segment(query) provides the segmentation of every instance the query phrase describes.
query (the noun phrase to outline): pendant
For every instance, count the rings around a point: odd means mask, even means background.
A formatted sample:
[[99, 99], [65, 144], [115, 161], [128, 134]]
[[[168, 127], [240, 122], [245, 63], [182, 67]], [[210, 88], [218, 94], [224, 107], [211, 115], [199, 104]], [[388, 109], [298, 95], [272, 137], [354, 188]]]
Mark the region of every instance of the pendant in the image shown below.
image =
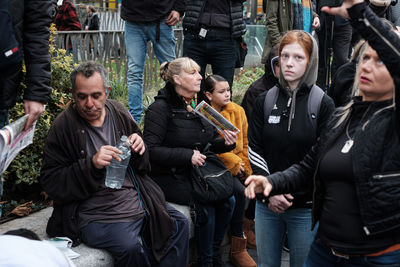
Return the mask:
[[350, 139], [346, 141], [342, 149], [341, 148], [341, 153], [348, 153], [352, 147], [354, 143], [355, 142], [351, 139]]

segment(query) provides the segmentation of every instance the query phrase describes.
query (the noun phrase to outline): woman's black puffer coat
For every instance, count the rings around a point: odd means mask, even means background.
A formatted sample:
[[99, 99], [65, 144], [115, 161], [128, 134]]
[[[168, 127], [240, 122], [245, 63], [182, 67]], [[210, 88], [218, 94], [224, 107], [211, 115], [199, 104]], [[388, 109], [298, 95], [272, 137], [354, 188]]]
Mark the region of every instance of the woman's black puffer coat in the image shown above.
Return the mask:
[[161, 89], [155, 98], [155, 102], [151, 104], [146, 113], [144, 129], [144, 140], [149, 150], [151, 166], [152, 171], [150, 175], [159, 185], [163, 190], [167, 201], [179, 204], [188, 205], [191, 201], [191, 183], [190, 181], [192, 165], [191, 160], [193, 154], [193, 150], [197, 148], [200, 150], [208, 143], [212, 144], [211, 150], [216, 153], [221, 153], [229, 151], [235, 146], [225, 146], [224, 139], [220, 138], [216, 129], [209, 123], [196, 114], [187, 111], [185, 101], [176, 92], [173, 84], [167, 83], [165, 88]]

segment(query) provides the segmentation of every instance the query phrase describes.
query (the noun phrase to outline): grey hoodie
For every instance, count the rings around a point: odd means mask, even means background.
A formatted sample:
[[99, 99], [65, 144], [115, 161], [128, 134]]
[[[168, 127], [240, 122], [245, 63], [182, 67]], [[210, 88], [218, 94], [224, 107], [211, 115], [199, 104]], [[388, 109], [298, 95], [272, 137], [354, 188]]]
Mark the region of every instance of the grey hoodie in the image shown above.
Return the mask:
[[280, 68], [280, 74], [279, 83], [283, 89], [285, 89], [291, 97], [292, 102], [290, 112], [290, 118], [288, 126], [288, 131], [290, 131], [291, 121], [294, 119], [296, 102], [296, 95], [299, 89], [304, 83], [308, 88], [312, 87], [315, 83], [317, 79], [318, 73], [318, 47], [317, 42], [308, 32], [302, 31], [307, 34], [311, 37], [313, 44], [312, 51], [310, 56], [308, 65], [305, 72], [300, 81], [298, 87], [294, 90], [290, 90], [288, 83], [284, 78], [282, 72], [282, 68]]

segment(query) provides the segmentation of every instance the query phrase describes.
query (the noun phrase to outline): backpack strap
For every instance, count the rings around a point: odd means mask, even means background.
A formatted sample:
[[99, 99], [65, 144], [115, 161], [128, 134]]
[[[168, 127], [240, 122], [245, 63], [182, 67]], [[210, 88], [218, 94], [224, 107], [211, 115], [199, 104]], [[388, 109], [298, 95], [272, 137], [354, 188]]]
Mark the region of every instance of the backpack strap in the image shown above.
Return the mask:
[[276, 86], [273, 87], [267, 91], [267, 93], [265, 97], [264, 106], [264, 121], [268, 123], [268, 119], [274, 107], [278, 97], [279, 92], [279, 88]]
[[310, 92], [308, 99], [308, 115], [312, 125], [314, 129], [317, 129], [318, 116], [321, 104], [323, 98], [325, 93], [322, 89], [315, 85], [313, 85]]

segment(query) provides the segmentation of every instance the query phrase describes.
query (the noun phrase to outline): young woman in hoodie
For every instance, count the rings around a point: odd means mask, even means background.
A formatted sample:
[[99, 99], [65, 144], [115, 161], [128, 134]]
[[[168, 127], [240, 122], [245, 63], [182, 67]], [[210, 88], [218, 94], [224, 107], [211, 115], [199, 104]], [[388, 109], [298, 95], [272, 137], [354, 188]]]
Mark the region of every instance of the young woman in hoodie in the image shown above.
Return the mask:
[[[248, 136], [249, 144], [248, 151], [253, 174], [268, 175], [285, 169], [294, 163], [302, 159], [317, 139], [326, 124], [334, 109], [333, 101], [326, 94], [322, 96], [317, 114], [309, 115], [309, 97], [316, 97], [316, 94], [310, 94], [312, 90], [322, 90], [316, 87], [312, 89], [317, 78], [318, 58], [318, 48], [315, 40], [305, 31], [298, 30], [290, 31], [284, 35], [279, 47], [280, 71], [277, 97], [270, 114], [264, 114], [265, 99], [272, 96], [266, 92], [257, 97], [252, 117], [249, 124]], [[311, 231], [311, 191], [275, 196], [257, 201], [255, 222], [257, 250], [259, 266], [279, 267], [281, 263], [281, 253], [285, 231], [288, 235], [288, 242], [290, 249], [290, 267], [302, 266], [314, 237], [315, 231]], [[316, 120], [315, 124], [312, 120]]]

